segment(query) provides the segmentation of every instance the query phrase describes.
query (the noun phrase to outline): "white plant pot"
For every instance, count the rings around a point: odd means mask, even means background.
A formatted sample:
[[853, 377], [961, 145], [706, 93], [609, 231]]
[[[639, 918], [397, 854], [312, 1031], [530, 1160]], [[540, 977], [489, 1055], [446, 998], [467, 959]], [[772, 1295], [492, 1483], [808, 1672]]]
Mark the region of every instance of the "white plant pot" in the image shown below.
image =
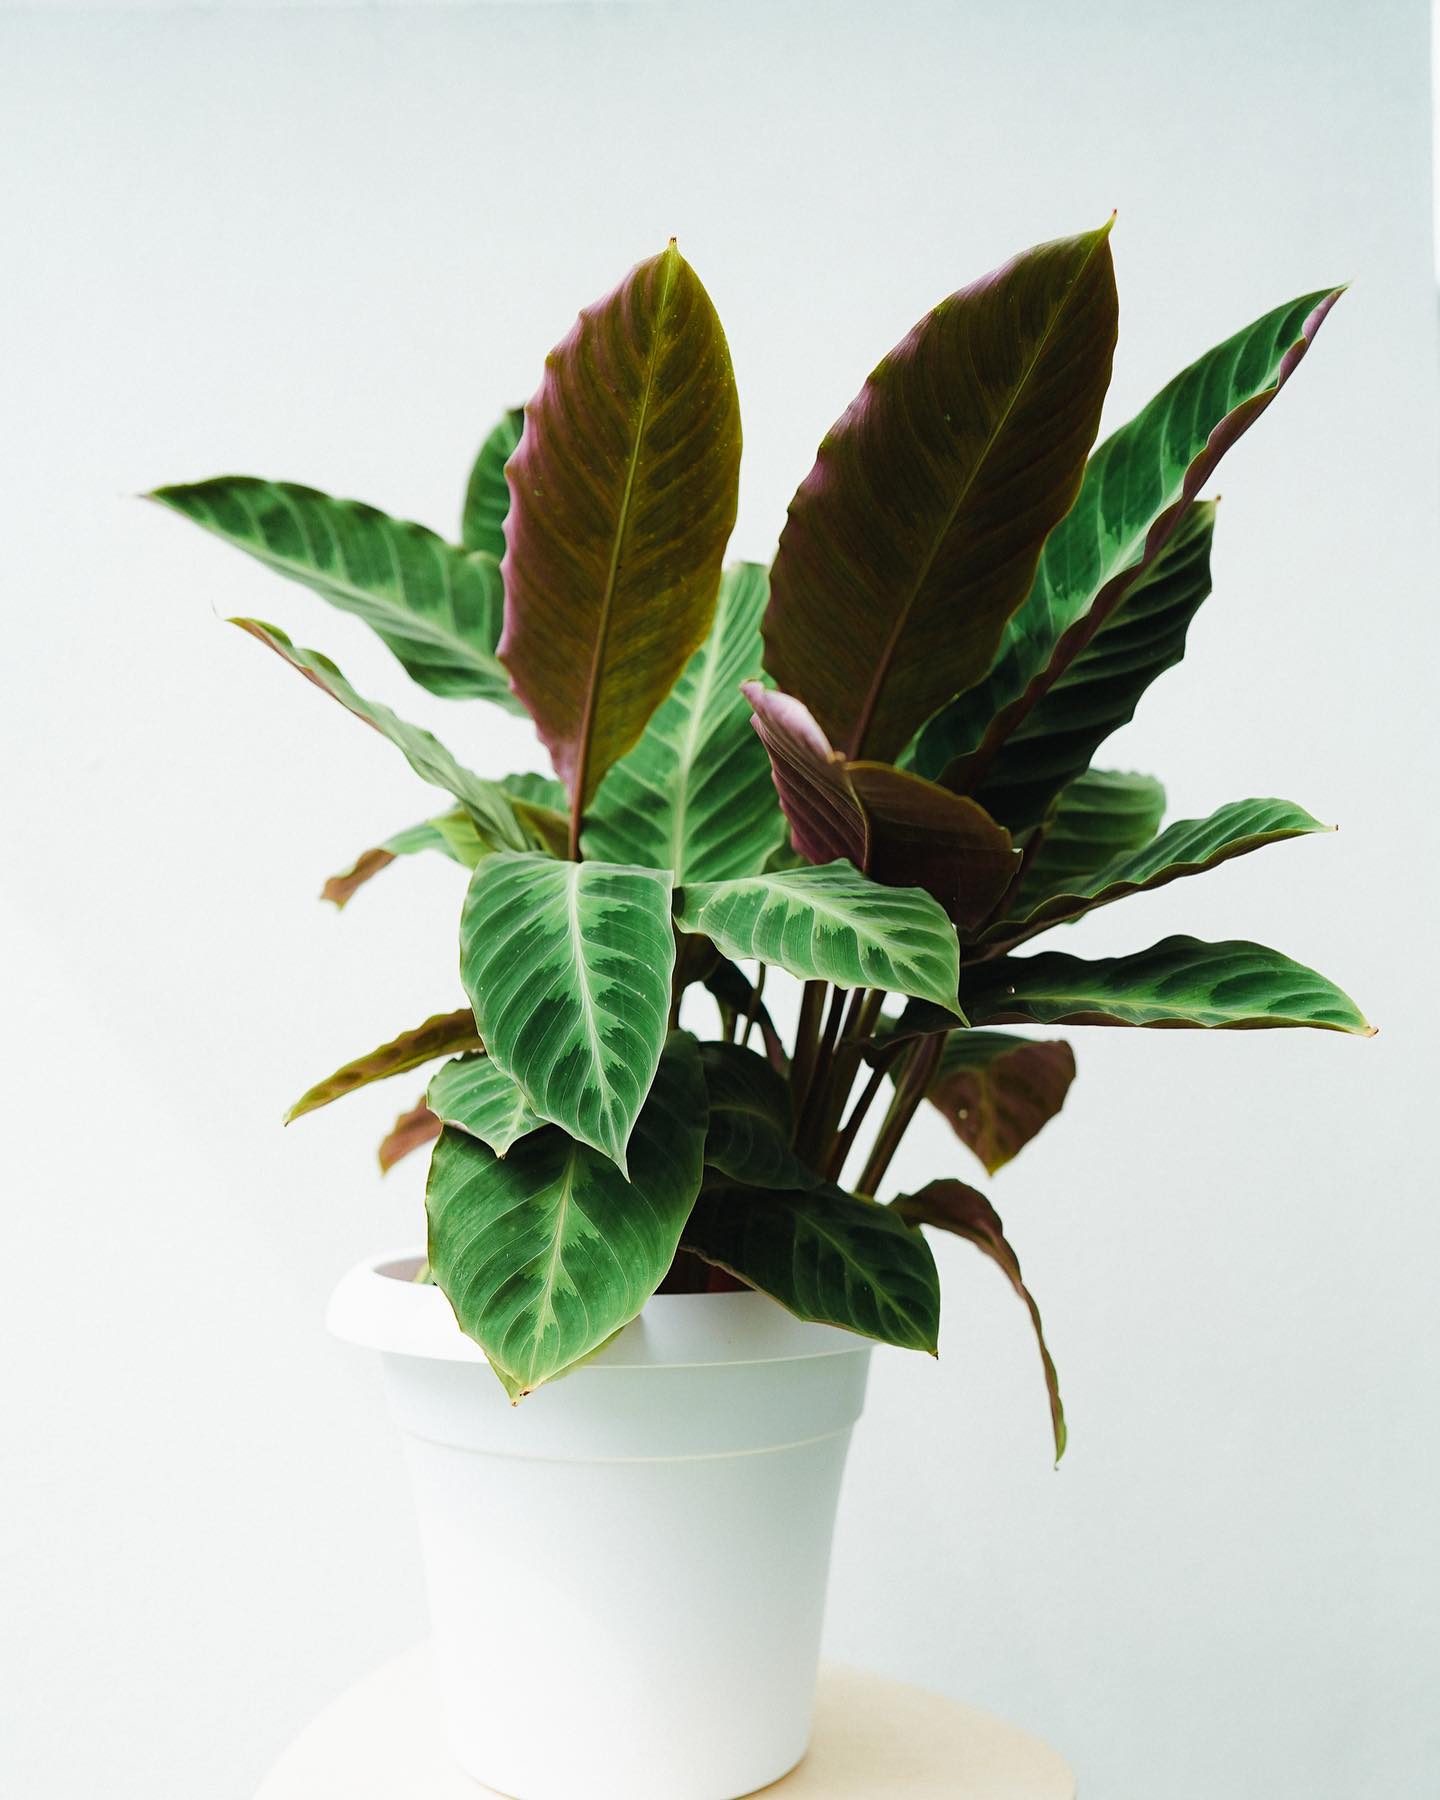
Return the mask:
[[343, 1279], [329, 1303], [328, 1326], [340, 1338], [380, 1350], [392, 1409], [403, 1435], [415, 1496], [434, 1636], [434, 1662], [454, 1753], [469, 1775], [515, 1800], [736, 1800], [782, 1777], [808, 1746], [835, 1509], [852, 1427], [863, 1406], [870, 1344], [838, 1329], [801, 1323], [758, 1293], [659, 1296], [588, 1363], [514, 1407], [437, 1288], [409, 1281], [418, 1259], [404, 1254], [365, 1261]]

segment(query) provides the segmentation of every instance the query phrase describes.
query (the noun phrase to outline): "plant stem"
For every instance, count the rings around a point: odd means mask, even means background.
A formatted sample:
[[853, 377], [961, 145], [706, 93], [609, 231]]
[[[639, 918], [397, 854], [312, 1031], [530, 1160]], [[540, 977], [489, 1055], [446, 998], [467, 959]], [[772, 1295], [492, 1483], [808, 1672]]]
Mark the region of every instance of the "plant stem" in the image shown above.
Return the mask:
[[765, 983], [767, 965], [761, 962], [757, 964], [755, 981], [752, 986], [750, 1000], [745, 1011], [743, 1027], [739, 1039], [742, 1048], [747, 1045], [758, 1016], [762, 1009], [761, 1004]]
[[865, 1086], [852, 1108], [850, 1115], [835, 1141], [825, 1171], [828, 1180], [838, 1181], [859, 1129], [884, 1080], [885, 1070], [882, 1065], [873, 1069]]
[[904, 1071], [898, 1082], [895, 1096], [883, 1122], [858, 1184], [858, 1192], [873, 1196], [885, 1174], [904, 1134], [926, 1093], [943, 1045], [943, 1033], [931, 1033], [919, 1041], [907, 1060]]
[[805, 986], [797, 1025], [791, 1071], [791, 1095], [793, 1116], [798, 1120], [804, 1106], [814, 1072], [827, 983], [823, 981], [807, 981]]
[[[829, 1105], [836, 1047], [847, 1002], [846, 991], [837, 986], [832, 991], [828, 1012], [818, 1046], [816, 1062], [797, 1133], [797, 1144], [803, 1156], [812, 1161], [824, 1136], [824, 1127]], [[852, 1002], [858, 1002], [860, 995], [857, 989]]]

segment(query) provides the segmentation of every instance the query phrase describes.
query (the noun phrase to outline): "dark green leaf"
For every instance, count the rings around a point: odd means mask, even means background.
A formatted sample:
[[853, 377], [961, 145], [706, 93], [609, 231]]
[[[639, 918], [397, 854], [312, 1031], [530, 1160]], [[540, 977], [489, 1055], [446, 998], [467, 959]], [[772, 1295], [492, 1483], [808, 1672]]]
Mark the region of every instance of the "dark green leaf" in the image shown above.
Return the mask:
[[496, 558], [456, 549], [420, 525], [399, 521], [360, 503], [335, 499], [306, 487], [245, 477], [223, 477], [196, 484], [159, 488], [151, 497], [369, 624], [416, 682], [445, 697], [483, 697], [520, 711], [495, 652], [504, 605]]
[[939, 1286], [933, 1258], [919, 1233], [909, 1230], [891, 1209], [832, 1188], [816, 1191], [737, 1188], [701, 1194], [686, 1228], [684, 1242], [695, 1253], [769, 1295], [801, 1319], [833, 1325], [900, 1346], [937, 1353], [939, 1321]]
[[1082, 887], [1095, 871], [1149, 843], [1157, 834], [1166, 804], [1165, 788], [1154, 778], [1143, 774], [1090, 770], [1067, 785], [1053, 801], [1037, 850], [1031, 852], [1015, 897], [1008, 910], [1023, 915], [1049, 896]]
[[893, 1202], [895, 1210], [912, 1226], [929, 1225], [966, 1238], [1000, 1267], [1029, 1312], [1042, 1361], [1049, 1400], [1057, 1466], [1066, 1449], [1067, 1433], [1056, 1370], [1046, 1345], [1038, 1309], [1022, 1278], [1019, 1261], [1004, 1235], [1001, 1220], [986, 1198], [958, 1181], [944, 1180], [930, 1183], [917, 1194], [902, 1197]]
[[489, 857], [476, 868], [461, 920], [461, 974], [484, 1044], [500, 1069], [513, 1079], [534, 1111], [626, 1167], [626, 1143], [648, 1092], [665, 1038], [674, 952], [668, 872], [506, 853]]
[[1250, 1028], [1310, 1026], [1368, 1035], [1373, 1030], [1350, 998], [1322, 976], [1265, 947], [1244, 941], [1206, 942], [1175, 935], [1138, 954], [1090, 961], [1055, 952], [967, 965], [960, 993], [968, 1015], [976, 1024], [1017, 1023]]
[[482, 1048], [472, 1012], [467, 1006], [452, 1013], [432, 1016], [421, 1025], [344, 1066], [308, 1090], [287, 1112], [286, 1123], [371, 1083], [402, 1073], [444, 1056]]
[[580, 812], [587, 807], [607, 770], [630, 749], [708, 631], [716, 602], [722, 558], [735, 519], [740, 449], [739, 414], [728, 350], [709, 296], [673, 244], [632, 271], [612, 294], [581, 314], [574, 331], [548, 356], [544, 382], [526, 409], [524, 435], [509, 465], [505, 624], [499, 652]]
[[589, 1355], [640, 1311], [669, 1268], [701, 1179], [706, 1110], [703, 1080], [693, 1039], [673, 1033], [633, 1135], [629, 1182], [608, 1158], [550, 1126], [521, 1139], [503, 1160], [466, 1132], [446, 1128], [433, 1153], [427, 1193], [430, 1265], [465, 1334], [480, 1344], [512, 1399], [517, 1400]]
[[673, 869], [677, 883], [719, 880], [760, 869], [783, 839], [784, 829], [763, 748], [750, 727], [750, 706], [739, 685], [760, 671], [760, 624], [768, 591], [766, 570], [756, 564], [741, 564], [725, 572], [713, 627], [634, 747], [606, 775], [587, 820], [583, 843], [585, 856], [598, 860]]
[[716, 1042], [700, 1046], [709, 1102], [709, 1124], [705, 1160], [710, 1167], [747, 1186], [797, 1188], [819, 1186], [820, 1178], [797, 1158], [791, 1143], [793, 1125], [788, 1089], [784, 1080], [763, 1057], [736, 1044]]
[[[499, 563], [505, 551], [503, 525], [509, 506], [509, 491], [505, 477], [505, 464], [519, 443], [524, 421], [523, 408], [515, 408], [505, 413], [483, 442], [471, 471], [463, 506], [461, 540], [467, 550], [483, 552]], [[497, 618], [495, 637], [499, 636], [499, 622]]]
[[772, 572], [772, 597], [765, 624], [766, 666], [781, 688], [804, 701], [831, 742], [848, 758], [891, 760], [934, 709], [985, 676], [1005, 625], [1030, 588], [1042, 544], [1075, 499], [1109, 379], [1116, 329], [1116, 301], [1107, 227], [1036, 248], [942, 302], [883, 360], [820, 447], [815, 468], [794, 497]]

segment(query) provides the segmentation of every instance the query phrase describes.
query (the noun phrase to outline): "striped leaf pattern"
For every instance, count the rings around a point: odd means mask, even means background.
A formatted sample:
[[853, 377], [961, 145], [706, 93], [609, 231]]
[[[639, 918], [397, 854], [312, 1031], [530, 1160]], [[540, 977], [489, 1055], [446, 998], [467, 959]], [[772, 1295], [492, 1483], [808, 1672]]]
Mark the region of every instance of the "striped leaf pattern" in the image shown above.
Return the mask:
[[427, 1092], [427, 1106], [439, 1120], [483, 1141], [498, 1157], [503, 1157], [517, 1140], [540, 1128], [544, 1122], [529, 1106], [516, 1083], [487, 1055], [469, 1055], [450, 1060], [432, 1077]]
[[954, 1012], [959, 962], [956, 932], [938, 903], [919, 889], [882, 887], [858, 874], [849, 864], [838, 862], [824, 866], [771, 873], [685, 888], [676, 895], [676, 923], [682, 931], [703, 934], [729, 959], [754, 959], [783, 968], [801, 980], [825, 980], [847, 989], [867, 987], [929, 999]]
[[679, 1033], [672, 1035], [634, 1133], [628, 1182], [609, 1159], [550, 1126], [521, 1139], [503, 1160], [473, 1136], [449, 1127], [435, 1145], [427, 1190], [430, 1265], [464, 1332], [481, 1346], [513, 1401], [580, 1361], [638, 1314], [670, 1266], [702, 1178], [706, 1096], [694, 1041]]
[[1020, 912], [990, 928], [983, 941], [1011, 943], [1132, 894], [1157, 888], [1177, 879], [1205, 871], [1268, 844], [1331, 829], [1291, 802], [1272, 797], [1231, 802], [1205, 818], [1176, 821], [1140, 850], [1109, 863], [1069, 892], [1055, 891], [1026, 912]]
[[1107, 227], [1038, 247], [942, 302], [884, 359], [820, 446], [816, 464], [792, 501], [772, 573], [772, 597], [765, 625], [766, 667], [782, 689], [804, 701], [831, 742], [850, 759], [892, 760], [930, 713], [986, 674], [1007, 621], [1030, 589], [1042, 544], [1076, 497], [1110, 375], [1118, 317]]
[[888, 1208], [828, 1186], [818, 1191], [738, 1188], [703, 1193], [690, 1218], [684, 1237], [685, 1247], [773, 1298], [799, 1318], [835, 1326], [902, 1347], [937, 1353], [940, 1299], [938, 1277], [928, 1244]]
[[1056, 952], [970, 964], [960, 994], [968, 1015], [976, 1024], [1012, 1023], [1225, 1028], [1313, 1027], [1366, 1035], [1374, 1032], [1349, 996], [1319, 974], [1264, 946], [1244, 941], [1203, 942], [1187, 936], [1173, 936], [1140, 953], [1089, 961]]
[[712, 630], [650, 721], [636, 746], [608, 772], [588, 816], [583, 841], [584, 854], [597, 860], [673, 869], [677, 882], [721, 880], [760, 868], [784, 838], [784, 821], [777, 806], [764, 751], [750, 727], [750, 708], [740, 684], [759, 673], [761, 662], [760, 622], [768, 595], [768, 573], [758, 564], [739, 564], [724, 574]]
[[705, 1163], [735, 1181], [750, 1186], [785, 1188], [818, 1187], [821, 1179], [803, 1164], [792, 1148], [793, 1123], [787, 1085], [764, 1058], [736, 1043], [702, 1043], [701, 1052], [709, 1105], [709, 1119]]
[[464, 768], [428, 730], [407, 723], [382, 704], [358, 696], [335, 664], [317, 651], [296, 646], [279, 627], [244, 618], [230, 621], [268, 647], [313, 684], [395, 744], [420, 778], [451, 793], [470, 813], [480, 830], [492, 841], [519, 850], [530, 848], [531, 840], [516, 814], [514, 803], [500, 784], [480, 778]]
[[1069, 1045], [1061, 1040], [1034, 1040], [994, 1031], [958, 1030], [948, 1034], [925, 1095], [992, 1175], [1015, 1157], [1061, 1109], [1075, 1074], [1075, 1058]]
[[467, 1007], [431, 1017], [422, 1024], [345, 1065], [308, 1090], [286, 1113], [286, 1123], [374, 1082], [400, 1074], [456, 1052], [479, 1050], [482, 1046], [471, 1009]]
[[1028, 597], [1009, 622], [990, 675], [935, 716], [921, 733], [912, 758], [918, 771], [960, 791], [975, 793], [1002, 822], [1018, 830], [1044, 813], [1042, 798], [1019, 787], [1008, 805], [998, 757], [1007, 740], [1086, 646], [1143, 571], [1153, 563], [1226, 450], [1266, 410], [1307, 350], [1339, 292], [1333, 289], [1307, 295], [1260, 318], [1180, 374], [1091, 457], [1077, 501], [1047, 540]]
[[420, 525], [395, 520], [365, 504], [334, 498], [306, 487], [248, 477], [223, 477], [194, 484], [160, 488], [151, 497], [370, 625], [414, 680], [438, 696], [487, 698], [519, 712], [495, 650], [502, 623], [503, 597], [498, 561], [492, 556], [471, 554], [450, 545]]
[[1069, 783], [1058, 795], [1027, 863], [1009, 912], [1022, 916], [1051, 894], [1082, 888], [1095, 871], [1150, 842], [1158, 832], [1166, 803], [1165, 789], [1154, 777], [1140, 773], [1091, 770]]
[[484, 859], [473, 875], [460, 920], [461, 973], [485, 1047], [537, 1114], [613, 1159], [624, 1173], [628, 1140], [651, 1084], [665, 1038], [674, 952], [668, 871], [504, 853]]
[[[467, 484], [462, 513], [461, 542], [466, 550], [482, 552], [500, 562], [505, 550], [503, 526], [509, 507], [509, 491], [505, 476], [505, 465], [519, 443], [524, 421], [523, 409], [516, 408], [506, 412], [486, 437], [478, 452]], [[500, 620], [497, 616], [492, 644], [499, 639]]]
[[891, 1204], [908, 1225], [938, 1228], [968, 1240], [999, 1266], [1028, 1310], [1043, 1366], [1049, 1401], [1056, 1465], [1064, 1455], [1068, 1436], [1055, 1366], [1045, 1341], [1038, 1307], [1023, 1280], [1019, 1261], [1005, 1237], [1002, 1222], [987, 1198], [959, 1181], [943, 1180], [930, 1183], [917, 1194], [902, 1196]]
[[740, 449], [739, 411], [727, 345], [709, 297], [673, 243], [661, 255], [637, 266], [611, 295], [582, 312], [574, 330], [547, 358], [545, 379], [526, 409], [523, 437], [507, 468], [512, 503], [505, 524], [505, 626], [498, 652], [571, 794], [577, 817], [588, 805], [606, 771], [631, 748], [708, 631], [716, 602], [723, 555], [735, 519]]

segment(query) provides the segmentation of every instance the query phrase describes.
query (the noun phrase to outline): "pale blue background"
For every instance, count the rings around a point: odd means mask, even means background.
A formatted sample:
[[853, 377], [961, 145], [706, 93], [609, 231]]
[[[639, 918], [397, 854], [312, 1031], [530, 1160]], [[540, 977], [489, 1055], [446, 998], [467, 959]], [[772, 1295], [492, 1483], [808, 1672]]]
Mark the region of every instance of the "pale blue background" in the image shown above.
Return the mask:
[[[1036, 1353], [1014, 1297], [966, 1245], [950, 1246], [942, 1363], [881, 1355], [842, 1510], [828, 1648], [1013, 1716], [1067, 1750], [1088, 1800], [1426, 1800], [1440, 1789], [1434, 1529], [1436, 456], [1427, 20], [1422, 0], [1221, 0], [1202, 6], [1055, 4], [73, 12], [0, 17], [0, 391], [4, 912], [4, 1426], [0, 1436], [0, 1789], [26, 1800], [247, 1800], [269, 1760], [324, 1698], [423, 1630], [408, 1506], [373, 1367], [320, 1331], [327, 1287], [352, 1258], [419, 1232], [420, 1162], [379, 1183], [372, 1144], [419, 1083], [367, 1093], [282, 1135], [280, 1110], [311, 1078], [452, 998], [457, 872], [439, 862], [394, 869], [338, 919], [313, 900], [322, 877], [427, 804], [400, 760], [216, 619], [252, 610], [333, 653], [363, 689], [398, 699], [404, 679], [363, 629], [130, 497], [153, 483], [236, 469], [301, 479], [451, 528], [473, 446], [498, 409], [523, 397], [575, 310], [676, 231], [728, 323], [749, 440], [737, 552], [765, 557], [818, 438], [879, 354], [935, 299], [1029, 241], [1097, 224], [1114, 207], [1123, 322], [1112, 422], [1207, 345], [1281, 298], [1344, 277], [1355, 281], [1288, 395], [1224, 465], [1215, 592], [1177, 669], [1105, 760], [1162, 772], [1181, 816], [1254, 792], [1289, 795], [1345, 828], [1110, 911], [1073, 936], [1075, 948], [1141, 947], [1172, 929], [1273, 940], [1354, 990], [1384, 1029], [1373, 1044], [1327, 1036], [1076, 1033], [1082, 1074], [1061, 1122], [991, 1187], [1043, 1306], [1073, 1422], [1072, 1452], [1052, 1474]], [[522, 727], [421, 697], [405, 703], [489, 773], [534, 760]], [[965, 1165], [936, 1123], [897, 1169], [904, 1182]]]

